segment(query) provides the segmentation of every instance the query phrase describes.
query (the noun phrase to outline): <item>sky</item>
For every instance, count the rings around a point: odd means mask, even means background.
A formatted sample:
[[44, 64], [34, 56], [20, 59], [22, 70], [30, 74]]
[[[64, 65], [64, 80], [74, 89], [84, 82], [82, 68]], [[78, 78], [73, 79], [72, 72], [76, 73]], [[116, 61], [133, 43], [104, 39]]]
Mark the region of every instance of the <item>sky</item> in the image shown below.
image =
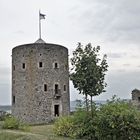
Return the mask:
[[[50, 43], [54, 43], [59, 44], [65, 46], [69, 49], [69, 56], [71, 57], [72, 51], [74, 51], [77, 46], [77, 43], [80, 42], [84, 45], [90, 43], [94, 46], [101, 46], [101, 55], [106, 54], [108, 55], [107, 61], [109, 66], [108, 71], [106, 77], [106, 81], [108, 85], [104, 94], [103, 92], [100, 96], [93, 98], [96, 100], [103, 100], [110, 99], [113, 95], [117, 95], [119, 98], [126, 99], [131, 99], [131, 93], [133, 89], [140, 89], [140, 0], [11, 0], [0, 0], [0, 105], [11, 104], [11, 60], [12, 48], [18, 45], [24, 44], [33, 43], [39, 38], [38, 31], [38, 13], [40, 8], [42, 14], [46, 14], [46, 19], [41, 21], [42, 23], [42, 38], [45, 42]], [[79, 99], [83, 98], [78, 93], [73, 87], [70, 81], [70, 96], [71, 100]]]

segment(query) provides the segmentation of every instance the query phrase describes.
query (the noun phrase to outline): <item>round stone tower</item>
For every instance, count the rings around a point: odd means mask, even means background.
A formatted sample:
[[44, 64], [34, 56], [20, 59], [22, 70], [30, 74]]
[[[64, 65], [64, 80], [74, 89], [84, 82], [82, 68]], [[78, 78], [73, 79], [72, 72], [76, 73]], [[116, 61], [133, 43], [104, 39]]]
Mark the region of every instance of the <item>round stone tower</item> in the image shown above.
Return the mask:
[[16, 117], [25, 122], [35, 124], [48, 122], [59, 116], [68, 115], [70, 111], [69, 85], [69, 76], [68, 53], [68, 49], [60, 45], [55, 44], [51, 44], [45, 43], [41, 38], [33, 44], [27, 44], [18, 46], [12, 49], [12, 114]]

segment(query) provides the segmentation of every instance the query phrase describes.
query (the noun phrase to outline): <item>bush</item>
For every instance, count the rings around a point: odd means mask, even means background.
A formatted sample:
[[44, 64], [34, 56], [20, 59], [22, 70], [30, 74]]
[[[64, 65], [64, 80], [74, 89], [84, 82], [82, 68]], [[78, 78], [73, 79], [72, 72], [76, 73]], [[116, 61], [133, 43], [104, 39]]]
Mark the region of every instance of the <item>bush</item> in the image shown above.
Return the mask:
[[69, 116], [70, 117], [62, 117], [56, 120], [54, 126], [54, 131], [57, 135], [64, 136], [73, 136], [71, 135], [73, 132], [73, 118]]
[[127, 103], [123, 102], [119, 100], [116, 100], [109, 102], [101, 107], [99, 113], [98, 111], [97, 124], [97, 134], [99, 139], [103, 139], [103, 138], [107, 140], [125, 140], [123, 139], [132, 140], [138, 140], [138, 138], [140, 135], [140, 112], [135, 109], [135, 108], [131, 106]]
[[11, 115], [7, 115], [9, 116], [6, 116], [2, 125], [2, 128], [7, 129], [19, 129], [25, 131], [29, 131], [29, 125], [21, 122], [13, 116]]
[[54, 125], [54, 130], [55, 134], [62, 136], [65, 136], [75, 138], [84, 138], [88, 139], [91, 138], [93, 140], [94, 137], [95, 139], [95, 127], [94, 129], [95, 124], [95, 120], [90, 117], [85, 110], [80, 109], [76, 112], [75, 112], [73, 116], [62, 117], [56, 120], [56, 121]]
[[78, 109], [77, 112], [74, 113], [73, 120], [73, 125], [74, 131], [72, 132], [74, 132], [72, 136], [76, 138], [83, 138], [90, 139], [88, 138], [94, 139], [95, 137], [95, 127], [96, 123], [95, 125], [96, 112], [95, 111], [94, 116], [93, 120], [92, 118], [85, 109], [81, 110], [83, 109]]
[[73, 137], [82, 139], [83, 137], [87, 140], [140, 140], [140, 112], [128, 103], [123, 102], [119, 100], [114, 100], [110, 101], [106, 104], [97, 109], [95, 108], [93, 117], [91, 117], [91, 113], [81, 109], [76, 112], [75, 112], [73, 116], [65, 117], [63, 117], [59, 119], [55, 122], [55, 133], [59, 135]]
[[19, 121], [19, 119], [18, 121], [15, 117], [11, 116], [9, 116], [5, 118], [4, 122], [2, 127], [5, 129], [18, 129], [20, 124]]

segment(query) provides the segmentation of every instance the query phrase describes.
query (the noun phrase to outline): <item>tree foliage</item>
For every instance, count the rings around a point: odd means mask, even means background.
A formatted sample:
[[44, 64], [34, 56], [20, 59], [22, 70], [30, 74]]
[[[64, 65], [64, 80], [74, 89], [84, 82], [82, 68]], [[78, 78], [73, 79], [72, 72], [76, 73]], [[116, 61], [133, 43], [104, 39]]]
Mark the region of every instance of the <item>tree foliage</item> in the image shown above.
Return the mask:
[[100, 138], [106, 138], [108, 140], [126, 140], [124, 139], [131, 140], [138, 140], [140, 135], [140, 112], [135, 108], [128, 103], [120, 100], [114, 98], [106, 104], [101, 107], [99, 112], [98, 113], [97, 123], [98, 125], [97, 130], [99, 139]]
[[103, 55], [103, 57], [101, 60], [99, 53], [100, 50], [100, 46], [94, 47], [89, 43], [84, 47], [80, 44], [82, 43], [78, 43], [78, 47], [76, 49], [73, 53], [73, 57], [71, 58], [72, 72], [70, 75], [70, 79], [71, 79], [76, 89], [79, 90], [80, 94], [82, 94], [86, 96], [86, 100], [89, 95], [91, 98], [91, 105], [92, 103], [92, 97], [100, 94], [105, 91], [104, 88], [105, 88], [107, 84], [105, 82], [105, 74], [107, 70], [108, 66], [106, 61], [107, 55]]
[[71, 119], [62, 119], [66, 121], [59, 120], [57, 120], [57, 125], [55, 125], [55, 129], [60, 133], [57, 133], [58, 135], [65, 136], [64, 134], [69, 134], [66, 136], [72, 137], [89, 140], [140, 140], [140, 111], [139, 111], [128, 103], [122, 101], [118, 99], [113, 98], [112, 100], [107, 102], [107, 104], [103, 105], [99, 108], [94, 107], [94, 116], [92, 117], [88, 115], [86, 111], [80, 108], [74, 115], [69, 117]]

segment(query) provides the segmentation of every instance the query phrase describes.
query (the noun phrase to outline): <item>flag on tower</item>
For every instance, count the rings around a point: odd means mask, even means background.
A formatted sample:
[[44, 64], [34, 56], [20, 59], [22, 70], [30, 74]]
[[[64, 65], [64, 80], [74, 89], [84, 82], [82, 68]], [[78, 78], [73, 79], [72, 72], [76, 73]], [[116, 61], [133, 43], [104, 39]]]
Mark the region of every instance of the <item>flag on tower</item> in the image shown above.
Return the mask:
[[41, 40], [41, 19], [45, 19], [45, 16], [47, 15], [40, 13], [40, 9], [39, 11], [39, 37]]
[[45, 19], [45, 16], [47, 15], [39, 13], [39, 16], [40, 20], [43, 19]]

